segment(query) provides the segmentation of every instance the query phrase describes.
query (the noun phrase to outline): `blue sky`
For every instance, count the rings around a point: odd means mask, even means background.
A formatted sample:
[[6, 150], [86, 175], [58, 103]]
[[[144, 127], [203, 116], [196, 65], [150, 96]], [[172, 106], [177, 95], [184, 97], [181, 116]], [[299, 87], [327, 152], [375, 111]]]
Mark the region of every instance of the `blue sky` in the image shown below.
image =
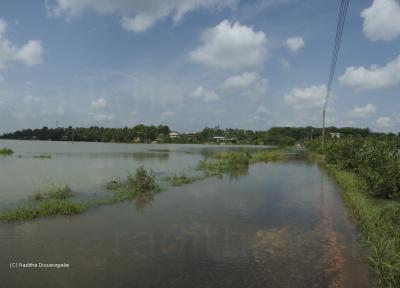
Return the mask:
[[[12, 0], [0, 2], [0, 133], [23, 128], [100, 125], [110, 127], [132, 126], [140, 123], [151, 124], [167, 124], [178, 131], [196, 131], [208, 126], [259, 129], [267, 129], [273, 126], [289, 126], [320, 125], [332, 50], [340, 1], [300, 0], [130, 0], [60, 0], [32, 1]], [[399, 100], [400, 74], [400, 4], [394, 0], [363, 0], [350, 3], [328, 114], [328, 125], [368, 127], [376, 131], [400, 131], [400, 104]]]

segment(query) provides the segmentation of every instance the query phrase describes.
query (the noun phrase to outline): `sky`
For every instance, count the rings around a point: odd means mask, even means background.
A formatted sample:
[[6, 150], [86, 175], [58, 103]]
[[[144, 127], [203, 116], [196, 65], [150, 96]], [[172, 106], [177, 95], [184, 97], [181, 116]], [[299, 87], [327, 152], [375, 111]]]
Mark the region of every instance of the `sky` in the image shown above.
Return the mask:
[[[27, 128], [78, 126], [130, 127], [139, 124], [165, 124], [176, 130], [185, 132], [198, 131], [205, 127], [238, 128], [264, 130], [274, 126], [320, 126], [339, 9], [340, 0], [45, 0], [5, 0], [0, 2], [0, 133]], [[370, 127], [373, 131], [394, 132], [400, 131], [400, 0], [362, 0], [350, 2], [327, 115], [327, 126]]]

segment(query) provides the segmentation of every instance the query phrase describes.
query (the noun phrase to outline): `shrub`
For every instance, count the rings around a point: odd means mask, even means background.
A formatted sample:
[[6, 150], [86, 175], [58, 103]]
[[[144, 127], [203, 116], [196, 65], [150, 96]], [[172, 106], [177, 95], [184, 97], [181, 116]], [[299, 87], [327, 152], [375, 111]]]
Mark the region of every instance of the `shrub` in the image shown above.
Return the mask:
[[132, 187], [134, 191], [138, 193], [142, 193], [150, 191], [158, 190], [159, 186], [156, 181], [155, 178], [154, 172], [152, 170], [148, 171], [142, 166], [138, 168], [137, 169], [134, 175], [130, 174], [128, 177], [128, 182], [130, 187]]
[[0, 155], [7, 155], [5, 156], [9, 155], [12, 155], [14, 152], [12, 149], [8, 148], [4, 148], [0, 149]]
[[[333, 140], [327, 140], [324, 151], [326, 163], [335, 165], [341, 169], [354, 172], [364, 179], [367, 184], [368, 192], [374, 196], [382, 198], [400, 199], [400, 148], [398, 143], [391, 141], [379, 141], [372, 139], [352, 138], [347, 139]], [[307, 145], [308, 149], [315, 151], [321, 151], [321, 141], [315, 141]]]

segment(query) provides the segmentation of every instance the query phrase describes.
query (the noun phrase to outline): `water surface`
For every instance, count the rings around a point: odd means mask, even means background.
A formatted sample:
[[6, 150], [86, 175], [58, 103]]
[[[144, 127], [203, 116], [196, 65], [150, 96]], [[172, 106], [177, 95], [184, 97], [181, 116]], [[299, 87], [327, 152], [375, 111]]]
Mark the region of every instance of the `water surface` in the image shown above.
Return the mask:
[[[373, 287], [370, 272], [357, 245], [357, 232], [343, 204], [338, 187], [330, 177], [316, 165], [305, 160], [295, 159], [284, 163], [255, 164], [236, 177], [210, 178], [180, 187], [169, 187], [152, 198], [137, 199], [132, 202], [92, 209], [81, 215], [70, 217], [60, 217], [13, 224], [0, 224], [0, 287]], [[65, 181], [89, 194], [101, 188], [104, 180], [123, 175], [141, 163], [163, 174], [180, 171], [191, 172], [197, 161], [222, 149], [245, 149], [241, 147], [220, 147], [180, 145], [137, 145], [82, 143], [74, 144], [37, 142], [34, 149], [25, 143], [15, 142], [15, 146], [6, 143], [17, 152], [12, 158], [0, 158], [0, 200], [8, 203], [26, 195], [33, 180], [48, 175], [55, 181]], [[71, 267], [66, 269], [10, 269], [9, 262], [69, 263]], [[18, 185], [23, 192], [16, 192], [3, 173], [31, 171]], [[45, 150], [55, 156], [49, 160], [34, 159], [30, 156]]]

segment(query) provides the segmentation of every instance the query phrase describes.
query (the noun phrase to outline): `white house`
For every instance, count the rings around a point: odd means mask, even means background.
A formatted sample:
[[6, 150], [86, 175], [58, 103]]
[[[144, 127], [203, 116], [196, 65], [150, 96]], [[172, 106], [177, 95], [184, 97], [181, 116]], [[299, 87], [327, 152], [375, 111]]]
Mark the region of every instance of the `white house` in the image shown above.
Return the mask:
[[331, 137], [332, 138], [336, 138], [340, 139], [341, 138], [341, 134], [339, 133], [330, 133]]
[[173, 139], [179, 138], [180, 134], [177, 132], [173, 131], [169, 133], [169, 137]]

